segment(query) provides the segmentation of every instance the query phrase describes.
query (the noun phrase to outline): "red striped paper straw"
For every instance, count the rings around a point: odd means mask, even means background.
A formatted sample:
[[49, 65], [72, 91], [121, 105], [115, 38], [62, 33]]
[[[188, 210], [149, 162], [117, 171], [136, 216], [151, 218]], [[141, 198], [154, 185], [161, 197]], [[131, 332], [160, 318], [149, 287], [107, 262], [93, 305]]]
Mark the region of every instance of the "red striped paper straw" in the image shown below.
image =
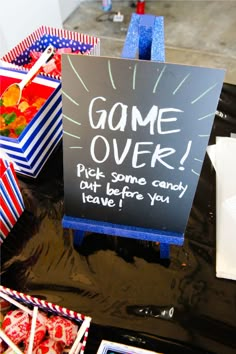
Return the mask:
[[90, 317], [86, 317], [84, 321], [80, 327], [79, 332], [78, 330], [77, 336], [69, 352], [69, 354], [76, 354], [78, 353], [77, 349], [78, 347], [80, 351], [80, 345], [79, 345], [81, 340], [83, 336], [86, 331], [86, 330], [90, 325], [91, 319]]

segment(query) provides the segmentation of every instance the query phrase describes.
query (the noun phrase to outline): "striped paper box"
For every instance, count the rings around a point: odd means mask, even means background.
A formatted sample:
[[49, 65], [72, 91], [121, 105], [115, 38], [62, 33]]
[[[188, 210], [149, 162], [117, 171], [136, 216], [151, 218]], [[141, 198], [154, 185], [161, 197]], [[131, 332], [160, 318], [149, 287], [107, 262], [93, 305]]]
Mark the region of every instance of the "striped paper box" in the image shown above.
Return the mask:
[[[43, 52], [49, 44], [53, 45], [56, 49], [67, 48], [71, 48], [72, 53], [79, 50], [81, 54], [92, 55], [100, 55], [100, 39], [96, 37], [76, 32], [63, 29], [59, 29], [45, 26], [41, 26], [12, 49], [1, 58], [3, 61], [14, 64], [16, 68], [20, 68], [25, 70], [24, 65], [28, 64], [30, 60], [30, 51], [36, 51]], [[40, 74], [58, 79], [62, 79], [60, 75], [54, 75], [46, 74], [41, 72]]]
[[[62, 137], [62, 108], [61, 85], [60, 81], [55, 79], [38, 76], [31, 82], [30, 94], [45, 98], [46, 98], [46, 101], [38, 111], [31, 121], [22, 132], [18, 138], [11, 138], [4, 136], [0, 136], [0, 146], [1, 150], [9, 160], [13, 162], [17, 173], [31, 177], [36, 178], [49, 157], [61, 139]], [[0, 79], [1, 83], [0, 92], [1, 94], [7, 86], [12, 83], [21, 81], [26, 74], [26, 72], [7, 68], [0, 68]]]
[[7, 161], [0, 158], [0, 186], [1, 190], [0, 199], [0, 245], [5, 239], [15, 224], [22, 213], [24, 209], [24, 203], [18, 183], [14, 168], [13, 163]]
[[71, 354], [79, 353], [82, 354], [84, 353], [90, 328], [91, 319], [92, 318], [52, 303], [17, 291], [0, 285], [0, 297], [3, 297], [5, 295], [16, 301], [26, 307], [30, 310], [35, 306], [36, 306], [44, 312], [52, 314], [61, 316], [71, 320], [79, 326], [78, 330], [77, 337], [71, 348], [68, 353]]

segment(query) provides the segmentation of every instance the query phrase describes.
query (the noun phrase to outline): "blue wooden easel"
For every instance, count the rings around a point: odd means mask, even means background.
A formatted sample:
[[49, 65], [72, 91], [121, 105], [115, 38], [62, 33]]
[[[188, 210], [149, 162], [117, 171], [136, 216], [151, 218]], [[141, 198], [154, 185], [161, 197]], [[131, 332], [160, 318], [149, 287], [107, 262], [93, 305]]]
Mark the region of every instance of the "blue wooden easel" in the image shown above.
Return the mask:
[[[144, 228], [130, 226], [110, 223], [81, 218], [76, 218], [65, 215], [62, 222], [64, 228], [68, 228], [74, 230], [74, 244], [79, 246], [82, 242], [86, 232], [91, 232], [136, 239], [161, 243], [160, 244], [160, 258], [169, 258], [170, 254], [170, 244], [182, 245], [184, 240], [184, 234], [180, 233]], [[165, 61], [164, 34], [164, 22], [163, 17], [156, 17], [152, 15], [143, 15], [133, 14], [131, 19], [122, 53], [122, 58], [131, 59], [135, 59], [137, 55], [139, 60], [149, 60], [163, 62]]]
[[152, 15], [141, 15], [133, 14], [131, 19], [122, 53], [122, 58], [135, 59], [137, 54], [140, 60], [149, 60], [163, 62], [165, 61], [164, 29], [164, 20], [162, 16], [156, 17]]

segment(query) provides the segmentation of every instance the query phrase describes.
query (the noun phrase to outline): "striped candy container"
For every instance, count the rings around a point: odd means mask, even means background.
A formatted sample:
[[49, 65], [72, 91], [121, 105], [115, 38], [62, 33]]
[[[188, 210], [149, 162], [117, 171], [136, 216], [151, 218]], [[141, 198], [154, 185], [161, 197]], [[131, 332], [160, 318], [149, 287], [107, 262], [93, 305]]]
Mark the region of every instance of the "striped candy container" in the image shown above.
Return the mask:
[[[36, 178], [40, 172], [50, 155], [58, 144], [62, 137], [62, 112], [61, 81], [61, 74], [56, 75], [48, 73], [42, 72], [33, 81], [41, 86], [41, 92], [44, 92], [46, 88], [51, 88], [51, 92], [48, 96], [47, 101], [24, 130], [17, 140], [0, 135], [0, 147], [15, 164], [15, 169], [17, 173], [31, 177]], [[4, 81], [1, 76], [16, 78], [20, 81], [29, 69], [23, 66], [30, 63], [30, 53], [33, 51], [42, 53], [49, 44], [53, 45], [58, 50], [65, 50], [70, 49], [73, 53], [78, 51], [82, 54], [87, 55], [100, 55], [100, 39], [96, 37], [71, 31], [44, 26], [41, 26], [17, 45], [13, 48], [0, 59], [0, 67], [1, 93], [4, 89]], [[4, 70], [8, 70], [8, 74], [4, 73]]]
[[[78, 331], [77, 336], [71, 348], [68, 353], [73, 354], [77, 353], [84, 354], [85, 349], [87, 342], [90, 327], [91, 319], [90, 317], [84, 315], [61, 306], [55, 304], [17, 291], [0, 285], [0, 298], [4, 298], [7, 297], [8, 301], [18, 308], [24, 310], [25, 308], [29, 314], [32, 310], [31, 311], [32, 307], [37, 307], [47, 314], [55, 315], [61, 316], [67, 319], [71, 320], [78, 325]], [[17, 307], [21, 305], [23, 307]]]
[[13, 163], [7, 161], [1, 158], [0, 159], [0, 185], [1, 189], [0, 200], [0, 244], [3, 242], [21, 215], [24, 209], [24, 203], [18, 183], [15, 172], [14, 168]]
[[[41, 26], [12, 49], [0, 59], [5, 62], [10, 63], [19, 69], [19, 67], [25, 71], [24, 65], [29, 63], [30, 59], [30, 52], [32, 51], [43, 52], [49, 44], [53, 45], [56, 49], [69, 48], [73, 51], [71, 53], [79, 51], [81, 54], [90, 55], [100, 55], [100, 39], [96, 37], [76, 32], [63, 29], [59, 29], [45, 26]], [[61, 75], [52, 75], [41, 71], [40, 74], [48, 77], [52, 77], [57, 79], [61, 79]]]
[[[46, 100], [29, 124], [25, 128], [18, 138], [10, 138], [6, 136], [0, 136], [0, 147], [2, 152], [7, 155], [8, 159], [13, 161], [16, 172], [25, 176], [36, 178], [49, 157], [61, 139], [62, 137], [62, 109], [61, 88], [61, 84], [59, 80], [38, 76], [31, 82], [31, 93], [39, 96], [43, 96]], [[10, 84], [14, 82], [19, 82], [26, 74], [26, 72], [7, 68], [0, 68], [1, 92]]]

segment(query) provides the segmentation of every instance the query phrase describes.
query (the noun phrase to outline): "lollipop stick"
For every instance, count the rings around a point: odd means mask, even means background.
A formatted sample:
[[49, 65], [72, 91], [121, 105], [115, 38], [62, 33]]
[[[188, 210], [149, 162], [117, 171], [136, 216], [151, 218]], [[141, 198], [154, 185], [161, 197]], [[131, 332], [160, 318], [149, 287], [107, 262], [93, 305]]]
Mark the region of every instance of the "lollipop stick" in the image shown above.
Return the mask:
[[[11, 298], [11, 297], [0, 291], [0, 297], [4, 298], [4, 299], [20, 309], [28, 314], [28, 315], [33, 316], [33, 311], [28, 308], [17, 301]], [[40, 313], [38, 313], [38, 319], [40, 323], [44, 324], [45, 322], [45, 317]]]
[[77, 354], [79, 353], [82, 346], [82, 343], [79, 343], [77, 347], [78, 348], [76, 348], [74, 353]]
[[90, 325], [91, 318], [89, 317], [90, 318], [85, 318], [85, 319], [80, 327], [79, 332], [78, 330], [77, 336], [69, 352], [69, 354], [73, 354], [77, 353], [77, 348], [86, 330]]
[[0, 297], [4, 298], [4, 299], [27, 313], [32, 316], [32, 311], [25, 306], [13, 299], [4, 293], [2, 292], [0, 292]]
[[0, 328], [0, 336], [11, 348], [14, 352], [14, 353], [19, 354], [23, 354], [23, 353], [11, 340]]
[[3, 353], [6, 354], [12, 354], [13, 353], [11, 348], [10, 347]]
[[28, 349], [27, 354], [32, 354], [34, 340], [36, 325], [37, 318], [38, 312], [38, 307], [34, 307], [33, 309], [33, 313], [31, 325], [30, 336], [29, 341], [29, 345]]

